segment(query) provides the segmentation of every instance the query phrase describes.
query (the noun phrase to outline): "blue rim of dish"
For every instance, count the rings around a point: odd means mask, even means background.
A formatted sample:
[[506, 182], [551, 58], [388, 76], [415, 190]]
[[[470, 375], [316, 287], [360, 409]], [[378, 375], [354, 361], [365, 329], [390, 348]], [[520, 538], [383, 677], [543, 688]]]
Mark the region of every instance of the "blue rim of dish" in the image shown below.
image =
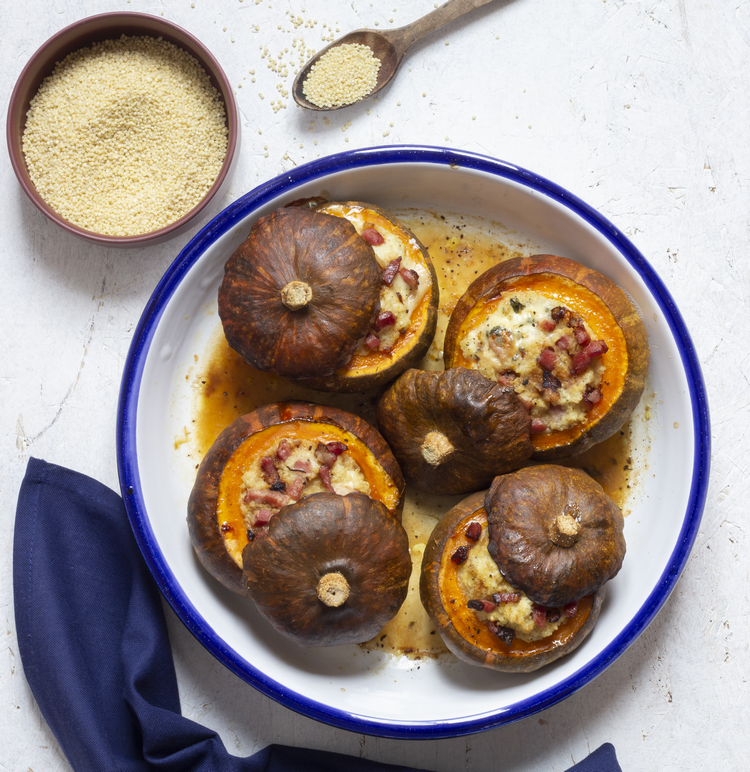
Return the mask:
[[[163, 276], [146, 306], [134, 334], [124, 368], [118, 409], [117, 450], [120, 483], [130, 522], [145, 559], [165, 597], [184, 624], [207, 649], [229, 669], [263, 693], [296, 712], [335, 727], [359, 733], [399, 739], [438, 739], [475, 733], [517, 721], [559, 703], [599, 675], [640, 636], [670, 595], [685, 565], [698, 531], [707, 493], [710, 462], [710, 426], [705, 386], [692, 340], [672, 297], [647, 261], [623, 233], [582, 200], [543, 177], [498, 159], [451, 149], [425, 146], [391, 146], [362, 149], [330, 156], [302, 165], [255, 188], [222, 211], [189, 242]], [[678, 348], [688, 384], [693, 421], [695, 450], [688, 503], [676, 545], [662, 575], [642, 606], [620, 634], [600, 653], [579, 670], [551, 688], [492, 713], [451, 720], [397, 723], [339, 710], [301, 696], [258, 671], [214, 633], [183, 592], [157, 545], [140, 490], [136, 437], [139, 389], [151, 342], [166, 305], [188, 271], [213, 242], [254, 211], [281, 194], [330, 173], [372, 165], [419, 163], [457, 166], [494, 175], [519, 184], [562, 204], [603, 235], [640, 275], [663, 313]]]

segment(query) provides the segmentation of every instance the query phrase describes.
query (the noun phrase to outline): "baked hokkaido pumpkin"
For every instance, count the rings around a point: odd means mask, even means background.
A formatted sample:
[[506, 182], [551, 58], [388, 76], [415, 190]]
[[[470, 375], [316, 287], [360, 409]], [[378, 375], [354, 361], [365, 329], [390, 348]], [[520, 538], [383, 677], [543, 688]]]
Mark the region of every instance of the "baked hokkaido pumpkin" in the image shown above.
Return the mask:
[[378, 403], [378, 424], [409, 482], [420, 490], [446, 495], [465, 493], [487, 487], [496, 476], [519, 468], [530, 458], [532, 450], [529, 431], [530, 419], [513, 389], [493, 383], [474, 370], [454, 368], [443, 372], [408, 370], [387, 390]]
[[267, 535], [248, 543], [243, 550], [243, 583], [262, 615], [281, 633], [302, 646], [330, 646], [365, 642], [373, 638], [398, 611], [407, 596], [411, 566], [407, 534], [401, 525], [382, 504], [364, 495], [355, 493], [344, 496], [319, 492], [284, 508], [270, 522]]
[[534, 671], [571, 652], [580, 645], [593, 628], [598, 618], [605, 593], [604, 586], [564, 608], [545, 608], [533, 603], [523, 594], [503, 580], [501, 572], [488, 553], [487, 513], [484, 507], [485, 492], [478, 492], [465, 499], [453, 508], [438, 522], [425, 548], [420, 579], [420, 596], [425, 609], [449, 650], [463, 662], [500, 671], [522, 673]]
[[331, 375], [306, 381], [304, 385], [321, 390], [339, 392], [353, 392], [374, 389], [387, 383], [409, 368], [417, 366], [426, 353], [435, 335], [439, 297], [439, 289], [436, 273], [427, 251], [412, 233], [381, 208], [368, 203], [354, 202], [329, 202], [321, 197], [298, 202], [320, 213], [339, 218], [352, 224], [363, 240], [372, 247], [381, 270], [379, 294], [380, 308], [371, 325], [360, 338], [350, 360], [341, 366]]
[[227, 341], [253, 367], [293, 379], [329, 376], [350, 361], [360, 339], [365, 335], [377, 318], [380, 299], [381, 272], [372, 248], [346, 219], [316, 212], [306, 208], [295, 207], [276, 210], [254, 224], [247, 238], [228, 259], [218, 297], [218, 309]]
[[624, 520], [620, 509], [596, 481], [582, 470], [553, 465], [538, 465], [496, 478], [485, 499], [489, 523], [489, 552], [509, 583], [523, 590], [532, 601], [546, 607], [561, 607], [595, 591], [619, 572], [625, 555]]
[[461, 366], [477, 369], [489, 379], [514, 388], [530, 413], [535, 460], [562, 458], [582, 452], [613, 435], [630, 416], [643, 392], [649, 359], [648, 335], [638, 313], [624, 292], [605, 276], [572, 260], [550, 255], [539, 255], [499, 262], [475, 280], [461, 297], [452, 314], [446, 333], [444, 355], [446, 368]]
[[248, 593], [242, 581], [243, 551], [249, 541], [265, 537], [269, 522], [287, 506], [311, 494], [325, 491], [341, 494], [360, 491], [381, 502], [396, 520], [400, 522], [405, 483], [400, 468], [383, 438], [373, 427], [359, 417], [337, 408], [302, 402], [271, 403], [237, 419], [219, 435], [202, 461], [188, 503], [188, 524], [192, 544], [203, 566], [229, 589], [244, 595]]

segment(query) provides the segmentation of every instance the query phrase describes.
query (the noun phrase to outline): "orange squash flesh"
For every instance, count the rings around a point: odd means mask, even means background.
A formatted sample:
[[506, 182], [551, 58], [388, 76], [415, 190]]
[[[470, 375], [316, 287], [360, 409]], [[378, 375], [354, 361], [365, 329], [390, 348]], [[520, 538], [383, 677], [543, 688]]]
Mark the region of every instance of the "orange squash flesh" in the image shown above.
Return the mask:
[[247, 531], [239, 504], [241, 497], [243, 475], [255, 460], [274, 453], [281, 439], [309, 441], [313, 443], [344, 442], [348, 447], [347, 452], [359, 466], [370, 487], [370, 497], [379, 501], [393, 514], [398, 506], [400, 497], [399, 489], [366, 445], [352, 433], [332, 424], [301, 420], [293, 420], [270, 426], [251, 435], [238, 446], [226, 463], [220, 479], [216, 512], [217, 524], [223, 536], [226, 550], [238, 566], [242, 568], [242, 551], [248, 542]]
[[467, 607], [468, 599], [460, 587], [458, 576], [460, 565], [453, 562], [451, 557], [459, 546], [466, 545], [470, 546], [475, 543], [466, 536], [466, 530], [470, 523], [479, 522], [482, 526], [483, 530], [487, 528], [487, 517], [485, 509], [481, 508], [461, 520], [447, 541], [442, 557], [439, 575], [439, 586], [442, 603], [456, 631], [466, 642], [490, 655], [495, 654], [506, 658], [521, 657], [549, 652], [568, 644], [584, 625], [592, 608], [593, 596], [587, 596], [578, 602], [575, 615], [563, 624], [551, 635], [539, 641], [527, 642], [516, 636], [510, 646], [495, 635], [477, 618], [473, 610]]
[[[564, 430], [532, 434], [531, 440], [535, 453], [569, 445], [605, 416], [623, 392], [629, 363], [627, 342], [621, 328], [606, 304], [596, 293], [563, 276], [543, 273], [512, 278], [503, 283], [501, 292], [533, 291], [550, 298], [573, 311], [587, 323], [593, 334], [592, 339], [604, 339], [609, 350], [600, 356], [605, 369], [601, 388], [602, 398], [589, 412], [584, 420]], [[502, 298], [499, 291], [494, 296], [478, 302], [470, 311], [458, 329], [452, 366], [473, 367], [473, 362], [465, 358], [458, 343], [470, 332], [482, 324], [487, 317], [493, 313]]]

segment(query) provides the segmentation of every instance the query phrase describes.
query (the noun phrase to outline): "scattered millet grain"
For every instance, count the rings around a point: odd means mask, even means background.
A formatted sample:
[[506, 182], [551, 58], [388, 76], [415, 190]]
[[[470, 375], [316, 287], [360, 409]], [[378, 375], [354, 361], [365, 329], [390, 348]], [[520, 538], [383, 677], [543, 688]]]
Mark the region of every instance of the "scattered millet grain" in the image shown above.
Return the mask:
[[31, 102], [23, 138], [23, 151], [32, 182], [49, 206], [70, 222], [89, 231], [112, 236], [132, 236], [155, 231], [181, 218], [203, 199], [221, 170], [227, 151], [226, 114], [221, 97], [196, 59], [182, 49], [160, 38], [123, 36], [117, 40], [109, 40], [72, 53], [56, 65]]
[[310, 102], [321, 108], [338, 107], [355, 103], [372, 92], [376, 85], [381, 62], [368, 46], [357, 44], [342, 44], [331, 49], [313, 66], [303, 84], [303, 93]]

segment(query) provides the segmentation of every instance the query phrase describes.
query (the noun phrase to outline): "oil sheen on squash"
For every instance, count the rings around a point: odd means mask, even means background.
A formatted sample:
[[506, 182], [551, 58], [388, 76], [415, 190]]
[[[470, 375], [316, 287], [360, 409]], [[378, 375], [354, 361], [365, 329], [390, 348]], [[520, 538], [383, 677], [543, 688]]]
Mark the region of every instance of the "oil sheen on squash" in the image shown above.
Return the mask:
[[[311, 390], [277, 376], [255, 370], [227, 345], [218, 319], [217, 328], [205, 352], [199, 357], [188, 375], [192, 382], [194, 395], [187, 439], [196, 467], [220, 432], [239, 416], [271, 402], [300, 399], [338, 407], [356, 414], [375, 425], [375, 406], [380, 392], [337, 394]], [[440, 305], [435, 339], [421, 365], [423, 369], [443, 370], [442, 347], [449, 316], [469, 284], [492, 265], [503, 260], [538, 253], [539, 247], [517, 234], [505, 231], [501, 226], [493, 227], [490, 233], [477, 222], [459, 215], [441, 215], [413, 210], [401, 210], [392, 212], [426, 247], [436, 270], [440, 292]], [[421, 605], [418, 584], [424, 546], [437, 520], [465, 496], [440, 497], [414, 491], [407, 485], [402, 522], [409, 536], [413, 567], [408, 598], [396, 616], [365, 648], [416, 659], [450, 655]], [[624, 510], [631, 489], [630, 432], [627, 424], [623, 430], [578, 458], [558, 463], [584, 468]], [[175, 444], [185, 442], [182, 436]]]

